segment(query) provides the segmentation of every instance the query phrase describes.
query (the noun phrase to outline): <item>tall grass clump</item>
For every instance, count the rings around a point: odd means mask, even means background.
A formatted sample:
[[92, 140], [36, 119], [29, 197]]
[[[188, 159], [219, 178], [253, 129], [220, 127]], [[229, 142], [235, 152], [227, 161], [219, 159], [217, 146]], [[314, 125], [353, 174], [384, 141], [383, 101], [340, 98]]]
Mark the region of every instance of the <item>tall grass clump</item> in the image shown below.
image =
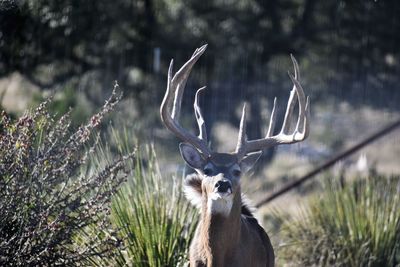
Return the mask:
[[279, 256], [295, 266], [400, 266], [400, 177], [370, 177], [365, 179], [360, 179], [344, 187], [334, 181], [329, 182], [324, 193], [319, 197], [312, 200], [300, 217], [286, 223], [282, 232], [286, 244], [281, 247]]
[[[87, 265], [89, 257], [111, 257], [120, 243], [116, 231], [110, 231], [110, 222], [107, 215], [111, 208], [111, 198], [122, 182], [126, 180], [126, 162], [132, 162], [133, 154], [117, 157], [103, 165], [97, 165], [89, 160], [91, 154], [96, 153], [97, 145], [96, 133], [105, 116], [113, 110], [122, 97], [116, 92], [117, 86], [115, 86], [112, 94], [98, 113], [94, 114], [89, 120], [75, 131], [71, 129], [70, 113], [66, 113], [58, 119], [48, 111], [51, 100], [45, 101], [32, 112], [27, 112], [20, 118], [14, 121], [3, 111], [0, 117], [0, 266], [77, 266]], [[88, 227], [94, 225], [99, 230], [93, 234], [89, 235], [85, 242], [76, 243], [76, 237], [84, 233]], [[103, 234], [106, 229], [108, 234]]]
[[[129, 177], [127, 182], [118, 192], [113, 200], [111, 218], [114, 228], [118, 230], [120, 237], [124, 239], [124, 245], [117, 256], [107, 259], [96, 261], [97, 266], [134, 266], [140, 267], [183, 266], [186, 262], [189, 243], [194, 233], [197, 217], [197, 213], [184, 198], [181, 186], [181, 179], [176, 179], [173, 175], [160, 172], [154, 148], [148, 146], [137, 153], [135, 167]], [[121, 141], [125, 138], [120, 136], [116, 139]]]

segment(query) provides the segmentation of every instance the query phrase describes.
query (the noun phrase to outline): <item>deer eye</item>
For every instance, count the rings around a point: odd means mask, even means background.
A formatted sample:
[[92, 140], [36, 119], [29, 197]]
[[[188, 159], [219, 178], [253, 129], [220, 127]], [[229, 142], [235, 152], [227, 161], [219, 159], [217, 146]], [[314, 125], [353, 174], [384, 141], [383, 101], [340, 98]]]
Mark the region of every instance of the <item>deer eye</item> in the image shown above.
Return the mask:
[[209, 167], [205, 167], [203, 170], [203, 172], [205, 175], [210, 176], [212, 173], [212, 169]]
[[241, 170], [237, 169], [234, 169], [232, 172], [233, 175], [237, 177], [241, 175]]

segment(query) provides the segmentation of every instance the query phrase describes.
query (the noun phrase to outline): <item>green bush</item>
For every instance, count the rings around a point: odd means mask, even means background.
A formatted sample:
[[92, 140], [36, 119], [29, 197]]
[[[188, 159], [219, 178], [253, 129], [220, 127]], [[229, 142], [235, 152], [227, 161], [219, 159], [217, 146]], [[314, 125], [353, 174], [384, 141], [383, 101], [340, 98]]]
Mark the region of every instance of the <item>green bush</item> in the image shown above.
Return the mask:
[[279, 256], [290, 264], [305, 266], [400, 266], [400, 177], [371, 177], [358, 180], [349, 185], [343, 187], [337, 182], [330, 181], [323, 195], [312, 200], [309, 207], [305, 208], [300, 217], [290, 221], [282, 228], [283, 239], [286, 244], [280, 248]]
[[[197, 212], [184, 198], [181, 186], [181, 180], [160, 172], [153, 148], [147, 148], [141, 157], [138, 152], [134, 169], [128, 179], [128, 183], [124, 185], [113, 200], [111, 218], [114, 228], [119, 230], [119, 235], [124, 241], [124, 245], [115, 257], [97, 259], [93, 261], [96, 266], [136, 266], [140, 267], [181, 266], [187, 261], [187, 254], [189, 243], [193, 235], [197, 221]], [[125, 139], [118, 136], [117, 140]], [[124, 146], [119, 144], [120, 148]]]
[[[96, 129], [103, 120], [105, 115], [114, 109], [121, 96], [116, 94], [116, 85], [112, 94], [100, 111], [91, 117], [89, 121], [71, 134], [69, 112], [57, 119], [47, 111], [51, 101], [46, 101], [33, 111], [27, 113], [15, 122], [3, 111], [0, 118], [0, 266], [43, 266], [64, 265], [71, 266], [87, 264], [87, 260], [95, 255], [102, 257], [112, 256], [120, 243], [114, 231], [110, 231], [109, 219], [107, 215], [110, 211], [111, 198], [126, 177], [123, 171], [127, 162], [132, 161], [133, 153], [124, 157], [120, 156], [104, 165], [100, 165], [88, 160], [97, 147]], [[99, 230], [80, 243], [76, 243], [77, 236], [84, 235], [90, 224]], [[105, 229], [109, 235], [104, 235]]]

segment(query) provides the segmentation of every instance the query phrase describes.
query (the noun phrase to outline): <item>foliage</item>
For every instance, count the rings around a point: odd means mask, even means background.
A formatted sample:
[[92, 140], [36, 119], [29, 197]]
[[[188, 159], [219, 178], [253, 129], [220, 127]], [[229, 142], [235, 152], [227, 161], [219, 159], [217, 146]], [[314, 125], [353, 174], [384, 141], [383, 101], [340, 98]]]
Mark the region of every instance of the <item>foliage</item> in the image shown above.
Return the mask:
[[[398, 81], [400, 50], [396, 49], [400, 30], [400, 1], [394, 0], [376, 1], [368, 0], [362, 1], [272, 0], [268, 1], [254, 0], [225, 1], [219, 0], [189, 0], [185, 1], [163, 0], [104, 0], [90, 1], [68, 0], [61, 1], [45, 0], [0, 1], [0, 77], [6, 77], [15, 72], [20, 73], [31, 82], [44, 89], [64, 88], [66, 83], [75, 88], [86, 88], [81, 92], [91, 102], [97, 104], [103, 100], [106, 85], [116, 78], [121, 82], [126, 93], [136, 100], [134, 116], [144, 125], [143, 129], [155, 129], [159, 122], [156, 112], [163, 95], [170, 58], [175, 58], [176, 67], [188, 59], [195, 48], [207, 42], [210, 48], [197, 65], [188, 82], [187, 92], [182, 106], [183, 114], [192, 114], [191, 105], [195, 89], [207, 84], [211, 90], [206, 90], [203, 97], [214, 101], [205, 101], [203, 111], [210, 132], [214, 122], [223, 121], [238, 125], [237, 110], [244, 100], [249, 102], [248, 134], [251, 139], [264, 135], [262, 109], [272, 105], [273, 95], [278, 97], [278, 124], [282, 123], [286, 99], [291, 83], [286, 74], [290, 66], [289, 53], [293, 53], [300, 62], [304, 86], [312, 99], [312, 103], [340, 100], [362, 105], [366, 104], [381, 108], [398, 110], [400, 98], [397, 88]], [[274, 150], [268, 150], [259, 162], [266, 163], [272, 158]], [[216, 112], [222, 106], [225, 112]], [[256, 171], [263, 165], [258, 163]]]
[[[365, 71], [367, 81], [371, 83], [370, 94], [380, 83], [385, 83], [385, 90], [394, 91], [390, 88], [397, 79], [398, 52], [395, 45], [399, 40], [400, 19], [397, 15], [400, 5], [397, 0], [375, 1], [346, 1], [285, 0], [277, 1], [246, 0], [234, 1], [201, 1], [191, 0], [183, 2], [168, 0], [126, 0], [86, 2], [74, 0], [58, 1], [42, 0], [4, 1], [0, 4], [0, 58], [0, 76], [17, 70], [45, 89], [95, 70], [108, 74], [96, 78], [103, 80], [118, 77], [126, 88], [133, 89], [135, 96], [153, 97], [142, 87], [159, 76], [159, 68], [155, 67], [156, 48], [161, 50], [160, 68], [167, 69], [169, 58], [174, 57], [181, 62], [188, 57], [194, 48], [207, 41], [211, 47], [207, 63], [207, 75], [214, 72], [220, 83], [226, 83], [227, 74], [231, 84], [240, 87], [245, 86], [254, 80], [270, 80], [274, 94], [281, 93], [273, 87], [276, 80], [275, 68], [268, 64], [275, 61], [282, 61], [281, 57], [293, 53], [299, 57], [304, 54], [309, 58], [304, 67], [310, 75], [316, 71], [315, 83], [322, 74], [332, 94], [354, 94], [349, 88], [359, 88], [361, 80], [355, 78]], [[318, 67], [311, 68], [316, 62], [320, 63]], [[368, 73], [375, 73], [374, 77], [369, 77]], [[249, 88], [248, 97], [253, 89]]]
[[309, 207], [305, 209], [300, 218], [288, 222], [283, 228], [284, 238], [287, 244], [282, 247], [281, 253], [284, 258], [290, 262], [304, 266], [398, 266], [400, 262], [400, 177], [370, 177], [366, 179], [356, 181], [345, 187], [341, 187], [338, 182], [331, 181], [322, 195], [311, 202]]
[[126, 185], [124, 185], [113, 200], [111, 217], [114, 227], [120, 229], [119, 234], [121, 238], [125, 237], [124, 242], [124, 248], [120, 250], [118, 255], [112, 258], [95, 261], [98, 266], [112, 265], [121, 266], [155, 266], [182, 266], [187, 260], [187, 254], [189, 243], [194, 233], [197, 219], [197, 213], [183, 197], [181, 182], [169, 175], [160, 172], [154, 150], [148, 147], [144, 157], [137, 157], [135, 167]]
[[111, 95], [99, 112], [93, 115], [88, 122], [71, 134], [69, 112], [57, 120], [47, 111], [52, 100], [47, 100], [32, 112], [28, 112], [16, 121], [11, 121], [3, 111], [0, 122], [0, 266], [39, 266], [62, 265], [77, 265], [85, 263], [88, 257], [95, 255], [102, 256], [112, 255], [119, 242], [112, 230], [108, 235], [103, 235], [98, 232], [79, 245], [74, 240], [77, 235], [83, 234], [88, 225], [95, 225], [100, 230], [109, 228], [108, 214], [110, 210], [111, 198], [126, 177], [123, 171], [126, 163], [132, 160], [132, 153], [101, 166], [89, 161], [90, 154], [95, 152], [97, 147], [96, 137], [97, 127], [120, 100], [121, 95], [116, 92], [117, 84]]

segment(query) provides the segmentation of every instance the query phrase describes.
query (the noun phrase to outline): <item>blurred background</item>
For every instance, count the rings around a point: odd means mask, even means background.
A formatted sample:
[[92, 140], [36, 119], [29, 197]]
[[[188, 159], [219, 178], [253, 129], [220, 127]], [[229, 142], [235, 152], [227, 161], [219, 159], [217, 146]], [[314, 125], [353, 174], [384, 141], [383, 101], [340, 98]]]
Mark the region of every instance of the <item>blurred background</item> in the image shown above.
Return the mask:
[[[327, 1], [305, 0], [244, 0], [188, 1], [166, 0], [103, 0], [91, 1], [69, 0], [29, 0], [21, 1], [5, 0], [0, 2], [0, 107], [14, 116], [21, 115], [25, 109], [35, 106], [51, 94], [55, 97], [51, 108], [59, 115], [72, 108], [73, 123], [80, 125], [92, 112], [100, 107], [111, 91], [115, 80], [119, 82], [124, 98], [111, 123], [113, 127], [129, 129], [132, 138], [143, 143], [154, 143], [163, 170], [174, 173], [183, 166], [178, 150], [178, 140], [162, 126], [159, 116], [159, 106], [166, 89], [167, 71], [171, 58], [175, 59], [175, 71], [188, 59], [196, 48], [208, 43], [208, 49], [193, 69], [185, 93], [181, 119], [186, 128], [196, 130], [192, 106], [196, 89], [207, 84], [207, 90], [200, 100], [214, 150], [231, 151], [235, 147], [241, 107], [245, 100], [250, 104], [249, 139], [259, 138], [265, 135], [274, 96], [278, 97], [278, 129], [282, 119], [292, 84], [286, 72], [292, 70], [290, 54], [295, 56], [300, 65], [302, 86], [311, 99], [311, 134], [308, 140], [302, 143], [266, 151], [252, 178], [244, 180], [246, 190], [254, 200], [262, 198], [267, 191], [271, 191], [311, 170], [317, 165], [400, 117], [400, 42], [400, 2], [395, 0], [333, 0]], [[335, 165], [331, 172], [347, 177], [355, 173], [400, 174], [400, 137], [398, 129]], [[281, 200], [287, 210], [301, 197], [314, 188], [312, 183], [307, 183]]]

